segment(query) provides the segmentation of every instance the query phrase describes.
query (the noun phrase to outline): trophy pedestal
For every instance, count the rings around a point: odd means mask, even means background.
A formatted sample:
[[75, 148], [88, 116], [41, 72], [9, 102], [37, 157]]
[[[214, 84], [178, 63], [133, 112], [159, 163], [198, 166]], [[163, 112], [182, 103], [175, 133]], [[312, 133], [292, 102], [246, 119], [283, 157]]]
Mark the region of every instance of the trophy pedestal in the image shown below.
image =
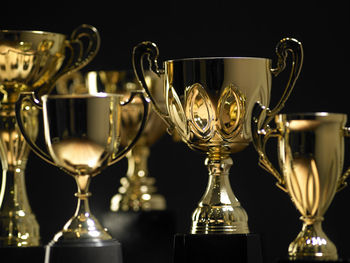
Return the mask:
[[175, 222], [173, 214], [169, 211], [154, 210], [152, 211], [142, 211], [136, 212], [132, 211], [128, 212], [121, 211], [115, 212], [108, 212], [100, 216], [101, 222], [108, 230], [109, 233], [123, 244], [123, 256], [124, 262], [130, 263], [137, 262], [146, 262], [159, 263], [170, 262], [171, 258], [173, 238], [175, 231]]
[[97, 246], [96, 243], [91, 243], [91, 244], [72, 242], [70, 246], [67, 242], [65, 245], [60, 245], [54, 244], [46, 246], [45, 263], [75, 263], [79, 262], [90, 263], [94, 263], [98, 262], [105, 263], [123, 263], [121, 245], [117, 240], [113, 240], [99, 242]]
[[260, 237], [256, 234], [176, 234], [174, 241], [174, 263], [183, 263], [198, 262], [205, 263], [220, 262], [224, 263], [226, 262], [249, 263], [262, 263], [263, 260], [260, 242]]
[[32, 262], [44, 262], [45, 256], [45, 248], [42, 246], [36, 246], [34, 247], [1, 247], [0, 250], [1, 260], [5, 260], [7, 262], [28, 262], [29, 259]]

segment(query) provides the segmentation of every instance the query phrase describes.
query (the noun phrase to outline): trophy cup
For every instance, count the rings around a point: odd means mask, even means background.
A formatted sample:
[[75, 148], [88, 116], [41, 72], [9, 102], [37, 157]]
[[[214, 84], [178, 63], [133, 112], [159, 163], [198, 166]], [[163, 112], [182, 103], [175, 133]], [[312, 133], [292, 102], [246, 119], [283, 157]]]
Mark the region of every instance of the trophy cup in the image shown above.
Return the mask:
[[[321, 225], [326, 211], [330, 205], [337, 191], [346, 186], [345, 181], [349, 174], [350, 168], [342, 175], [344, 156], [344, 136], [349, 136], [349, 128], [344, 128], [348, 117], [344, 114], [321, 112], [316, 113], [282, 114], [275, 116], [276, 128], [265, 127], [259, 128], [259, 114], [253, 120], [254, 143], [259, 155], [259, 163], [263, 168], [276, 177], [278, 186], [290, 195], [292, 201], [300, 213], [303, 223], [302, 230], [288, 248], [289, 260], [305, 260], [302, 262], [327, 261], [338, 261], [337, 249], [323, 231]], [[282, 174], [275, 168], [266, 155], [265, 148], [266, 142], [272, 137], [278, 137], [278, 159]]]
[[[149, 174], [148, 165], [148, 158], [151, 152], [151, 147], [165, 132], [165, 126], [162, 121], [153, 110], [150, 110], [145, 128], [135, 146], [127, 153], [128, 167], [126, 175], [120, 179], [121, 185], [117, 194], [112, 197], [110, 207], [111, 211], [101, 214], [101, 222], [108, 228], [110, 233], [123, 244], [123, 256], [125, 261], [133, 261], [142, 260], [156, 262], [165, 262], [171, 253], [172, 237], [175, 231], [174, 220], [171, 213], [166, 208], [166, 202], [164, 197], [156, 192], [155, 179]], [[62, 94], [107, 92], [121, 95], [123, 100], [129, 97], [131, 92], [141, 90], [133, 72], [134, 71], [122, 70], [124, 71], [111, 70], [107, 71], [91, 71], [84, 74], [78, 72], [62, 77], [56, 84], [57, 93]], [[121, 145], [127, 145], [139, 127], [143, 105], [139, 98], [135, 98], [131, 103], [125, 105], [121, 114], [121, 124], [123, 132], [121, 136]], [[163, 82], [152, 72], [147, 70], [145, 78], [150, 88], [152, 95], [160, 102], [163, 98]], [[148, 234], [152, 230], [152, 237]], [[136, 249], [140, 253], [135, 253]]]
[[[155, 44], [151, 42], [142, 42], [133, 49], [133, 64], [135, 73], [140, 83], [150, 97], [154, 109], [165, 122], [171, 132], [174, 128], [182, 139], [191, 149], [206, 153], [207, 157], [205, 163], [209, 171], [209, 180], [207, 188], [201, 200], [192, 215], [191, 235], [175, 235], [175, 262], [189, 262], [193, 260], [202, 260], [208, 262], [226, 254], [219, 252], [236, 247], [235, 253], [237, 261], [240, 256], [242, 261], [247, 260], [247, 254], [257, 255], [261, 252], [249, 247], [257, 237], [249, 232], [247, 214], [233, 193], [228, 178], [229, 170], [232, 165], [231, 153], [236, 153], [247, 147], [252, 138], [250, 128], [252, 110], [256, 101], [260, 101], [264, 105], [268, 106], [270, 98], [272, 75], [277, 75], [285, 69], [287, 55], [292, 53], [292, 66], [289, 80], [281, 99], [272, 112], [274, 116], [282, 107], [290, 94], [301, 69], [303, 58], [303, 52], [301, 43], [294, 39], [286, 38], [280, 41], [276, 48], [278, 59], [277, 68], [272, 68], [271, 59], [261, 58], [234, 57], [218, 58], [201, 58], [168, 60], [164, 62], [164, 70], [158, 68], [157, 60], [159, 51]], [[145, 56], [149, 61], [151, 70], [160, 75], [164, 75], [164, 90], [167, 114], [160, 109], [148, 88], [144, 76], [144, 60]], [[247, 244], [242, 250], [242, 245], [231, 245], [234, 243]], [[257, 263], [261, 258], [252, 261]], [[212, 253], [213, 249], [218, 253]]]
[[[79, 247], [88, 251], [92, 248], [101, 247], [110, 247], [113, 257], [108, 260], [121, 260], [121, 253], [119, 243], [113, 239], [92, 214], [89, 208], [88, 198], [91, 194], [88, 189], [92, 178], [101, 173], [104, 168], [115, 163], [125, 156], [138, 139], [145, 125], [148, 109], [148, 103], [141, 92], [133, 92], [129, 101], [121, 103], [121, 95], [103, 93], [89, 94], [53, 95], [42, 95], [43, 105], [43, 114], [44, 132], [47, 151], [41, 149], [26, 133], [21, 117], [21, 106], [24, 100], [34, 103], [31, 93], [21, 93], [16, 106], [16, 112], [19, 127], [28, 144], [36, 154], [44, 160], [62, 169], [68, 174], [73, 176], [77, 184], [78, 191], [75, 195], [78, 199], [77, 209], [72, 217], [54, 237], [48, 247], [55, 248]], [[128, 103], [136, 97], [140, 97], [144, 107], [144, 113], [139, 129], [132, 142], [124, 148], [120, 147], [120, 139], [122, 131], [121, 120], [122, 105]], [[98, 262], [96, 257], [84, 258], [83, 262]], [[53, 249], [53, 254], [50, 258], [54, 256], [57, 250]], [[70, 256], [75, 257], [76, 254]]]
[[[2, 179], [0, 197], [0, 247], [17, 247], [38, 246], [40, 242], [39, 226], [34, 215], [31, 210], [26, 192], [25, 181], [25, 169], [29, 153], [29, 149], [18, 128], [15, 116], [15, 104], [20, 92], [34, 91], [36, 99], [40, 99], [41, 95], [49, 93], [54, 82], [61, 76], [83, 67], [93, 59], [99, 49], [100, 41], [99, 34], [94, 27], [87, 25], [82, 25], [75, 29], [69, 39], [63, 34], [39, 31], [0, 30], [0, 114], [1, 118], [0, 127], [0, 154], [2, 166]], [[28, 137], [34, 140], [38, 132], [37, 109], [30, 105], [23, 105], [23, 124], [28, 131]]]

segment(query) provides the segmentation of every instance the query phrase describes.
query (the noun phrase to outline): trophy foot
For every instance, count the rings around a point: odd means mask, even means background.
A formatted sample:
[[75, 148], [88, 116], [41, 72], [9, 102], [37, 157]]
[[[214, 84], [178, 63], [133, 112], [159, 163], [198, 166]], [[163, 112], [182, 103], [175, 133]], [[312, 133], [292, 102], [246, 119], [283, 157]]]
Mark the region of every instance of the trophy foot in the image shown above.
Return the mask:
[[51, 246], [102, 246], [106, 243], [113, 241], [113, 239], [109, 233], [102, 226], [94, 216], [88, 213], [84, 213], [73, 217], [65, 224], [64, 228], [55, 235], [53, 239], [49, 244]]
[[336, 246], [333, 244], [322, 230], [321, 221], [316, 221], [315, 223], [311, 224], [304, 223], [302, 230], [298, 235], [295, 240], [291, 243], [288, 250], [289, 258], [291, 260], [296, 260], [303, 259], [301, 260], [330, 261], [334, 261], [338, 260], [338, 256]]
[[40, 240], [39, 225], [36, 219], [34, 214], [30, 213], [29, 214], [22, 211], [17, 211], [15, 216], [0, 216], [0, 231], [1, 229], [0, 238], [0, 247], [25, 247], [40, 246]]
[[193, 223], [191, 229], [191, 234], [216, 234], [220, 233], [235, 234], [249, 234], [248, 222], [247, 224], [248, 219], [247, 215], [244, 209], [240, 206], [232, 207], [234, 206], [201, 206], [196, 209], [193, 214]]

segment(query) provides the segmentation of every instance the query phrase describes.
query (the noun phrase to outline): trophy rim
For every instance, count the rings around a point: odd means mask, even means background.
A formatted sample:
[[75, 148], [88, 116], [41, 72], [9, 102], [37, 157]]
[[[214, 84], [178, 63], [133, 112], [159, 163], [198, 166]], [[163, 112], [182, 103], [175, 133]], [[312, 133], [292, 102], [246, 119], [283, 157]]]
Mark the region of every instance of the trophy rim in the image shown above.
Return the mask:
[[305, 118], [321, 117], [332, 116], [346, 116], [346, 114], [345, 113], [331, 112], [325, 112], [319, 111], [321, 112], [308, 112], [292, 113], [288, 113], [278, 114], [279, 116], [290, 119], [290, 118], [294, 118], [295, 120], [296, 116], [298, 119]]
[[53, 32], [49, 31], [35, 30], [26, 30], [8, 29], [2, 29], [4, 30], [0, 30], [0, 33], [19, 34], [18, 33], [34, 34], [37, 35], [52, 35], [50, 36], [58, 35], [62, 37], [66, 37], [66, 35], [61, 33]]
[[214, 57], [216, 56], [211, 57], [209, 56], [207, 57], [200, 57], [186, 58], [182, 58], [166, 60], [163, 62], [168, 63], [174, 62], [193, 61], [201, 61], [201, 60], [205, 61], [226, 60], [264, 60], [271, 61], [271, 59], [270, 58], [256, 57], [247, 57], [235, 56], [229, 57], [231, 56], [226, 57], [222, 56]]
[[69, 99], [92, 98], [97, 98], [116, 97], [120, 98], [123, 96], [120, 94], [100, 92], [98, 93], [92, 93], [74, 94], [46, 94], [42, 96], [42, 100], [45, 101], [46, 101], [49, 99]]

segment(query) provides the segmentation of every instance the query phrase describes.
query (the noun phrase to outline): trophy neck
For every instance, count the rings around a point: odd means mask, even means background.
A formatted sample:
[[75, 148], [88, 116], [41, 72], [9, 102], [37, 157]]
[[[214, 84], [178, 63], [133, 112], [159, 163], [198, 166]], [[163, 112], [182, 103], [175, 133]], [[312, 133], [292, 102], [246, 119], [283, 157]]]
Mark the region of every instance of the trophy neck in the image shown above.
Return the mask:
[[141, 143], [137, 143], [131, 151], [127, 154], [128, 164], [127, 177], [120, 178], [121, 186], [119, 189], [119, 193], [114, 196], [111, 200], [111, 211], [141, 211], [164, 210], [166, 209], [166, 201], [164, 197], [156, 192], [155, 182], [155, 178], [149, 176], [147, 163], [150, 152], [149, 147]]

